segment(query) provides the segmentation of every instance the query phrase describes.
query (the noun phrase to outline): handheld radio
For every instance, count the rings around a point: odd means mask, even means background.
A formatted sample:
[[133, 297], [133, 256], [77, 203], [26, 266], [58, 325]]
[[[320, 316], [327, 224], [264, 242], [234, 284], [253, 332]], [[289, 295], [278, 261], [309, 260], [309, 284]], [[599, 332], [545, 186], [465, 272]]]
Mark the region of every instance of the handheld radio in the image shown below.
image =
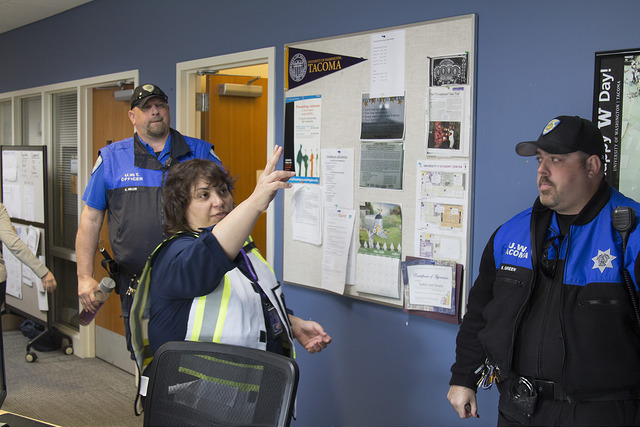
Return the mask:
[[636, 319], [639, 327], [640, 327], [640, 313], [638, 297], [633, 283], [629, 273], [625, 267], [624, 258], [630, 230], [632, 229], [635, 224], [635, 211], [630, 207], [620, 206], [615, 208], [611, 215], [612, 217], [612, 225], [620, 234], [622, 238], [622, 247], [623, 245], [621, 264], [621, 270], [627, 290], [629, 294]]

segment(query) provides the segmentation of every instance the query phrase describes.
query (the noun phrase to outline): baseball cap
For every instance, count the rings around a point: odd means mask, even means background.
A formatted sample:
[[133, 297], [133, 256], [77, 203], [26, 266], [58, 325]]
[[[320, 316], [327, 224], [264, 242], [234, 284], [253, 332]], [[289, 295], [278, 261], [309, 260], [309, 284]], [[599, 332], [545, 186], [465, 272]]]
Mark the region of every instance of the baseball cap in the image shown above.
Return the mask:
[[168, 101], [168, 97], [159, 87], [149, 83], [148, 83], [137, 86], [134, 90], [130, 100], [131, 104], [131, 109], [135, 108], [136, 106], [141, 107], [145, 104], [147, 100], [153, 97], [158, 97], [162, 99], [166, 102]]
[[602, 159], [604, 155], [604, 140], [601, 132], [597, 126], [592, 122], [577, 116], [559, 116], [549, 121], [536, 141], [529, 141], [521, 142], [515, 147], [517, 154], [524, 156], [532, 156], [536, 154], [536, 150], [539, 149], [552, 154], [567, 154], [577, 151], [581, 151], [590, 155], [597, 155]]

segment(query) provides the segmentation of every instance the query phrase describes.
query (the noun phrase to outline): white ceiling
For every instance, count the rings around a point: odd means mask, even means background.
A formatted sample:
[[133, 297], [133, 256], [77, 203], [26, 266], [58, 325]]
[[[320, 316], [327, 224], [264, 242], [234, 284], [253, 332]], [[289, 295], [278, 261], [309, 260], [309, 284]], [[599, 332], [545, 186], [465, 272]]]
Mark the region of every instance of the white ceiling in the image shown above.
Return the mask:
[[0, 34], [60, 13], [86, 3], [92, 0], [0, 0]]

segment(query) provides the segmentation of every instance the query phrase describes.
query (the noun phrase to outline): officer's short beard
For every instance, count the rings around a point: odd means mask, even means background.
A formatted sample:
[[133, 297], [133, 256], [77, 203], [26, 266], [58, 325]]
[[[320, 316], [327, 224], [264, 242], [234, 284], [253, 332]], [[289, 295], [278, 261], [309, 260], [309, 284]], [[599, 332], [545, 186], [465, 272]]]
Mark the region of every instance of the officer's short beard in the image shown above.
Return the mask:
[[[163, 121], [161, 122], [152, 122], [147, 125], [147, 134], [152, 137], [157, 138], [165, 136], [167, 134], [168, 128], [167, 124]], [[160, 123], [160, 125], [154, 126], [151, 125], [154, 123]]]

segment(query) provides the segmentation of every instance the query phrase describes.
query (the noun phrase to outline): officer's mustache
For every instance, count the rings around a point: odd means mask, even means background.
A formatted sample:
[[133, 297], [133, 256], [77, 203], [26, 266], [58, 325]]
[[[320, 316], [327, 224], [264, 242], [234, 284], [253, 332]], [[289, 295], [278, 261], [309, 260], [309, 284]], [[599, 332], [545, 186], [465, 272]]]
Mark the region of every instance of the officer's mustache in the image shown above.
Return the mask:
[[542, 184], [547, 184], [555, 188], [555, 184], [547, 178], [545, 177], [541, 177], [539, 180], [538, 184], [539, 188]]

